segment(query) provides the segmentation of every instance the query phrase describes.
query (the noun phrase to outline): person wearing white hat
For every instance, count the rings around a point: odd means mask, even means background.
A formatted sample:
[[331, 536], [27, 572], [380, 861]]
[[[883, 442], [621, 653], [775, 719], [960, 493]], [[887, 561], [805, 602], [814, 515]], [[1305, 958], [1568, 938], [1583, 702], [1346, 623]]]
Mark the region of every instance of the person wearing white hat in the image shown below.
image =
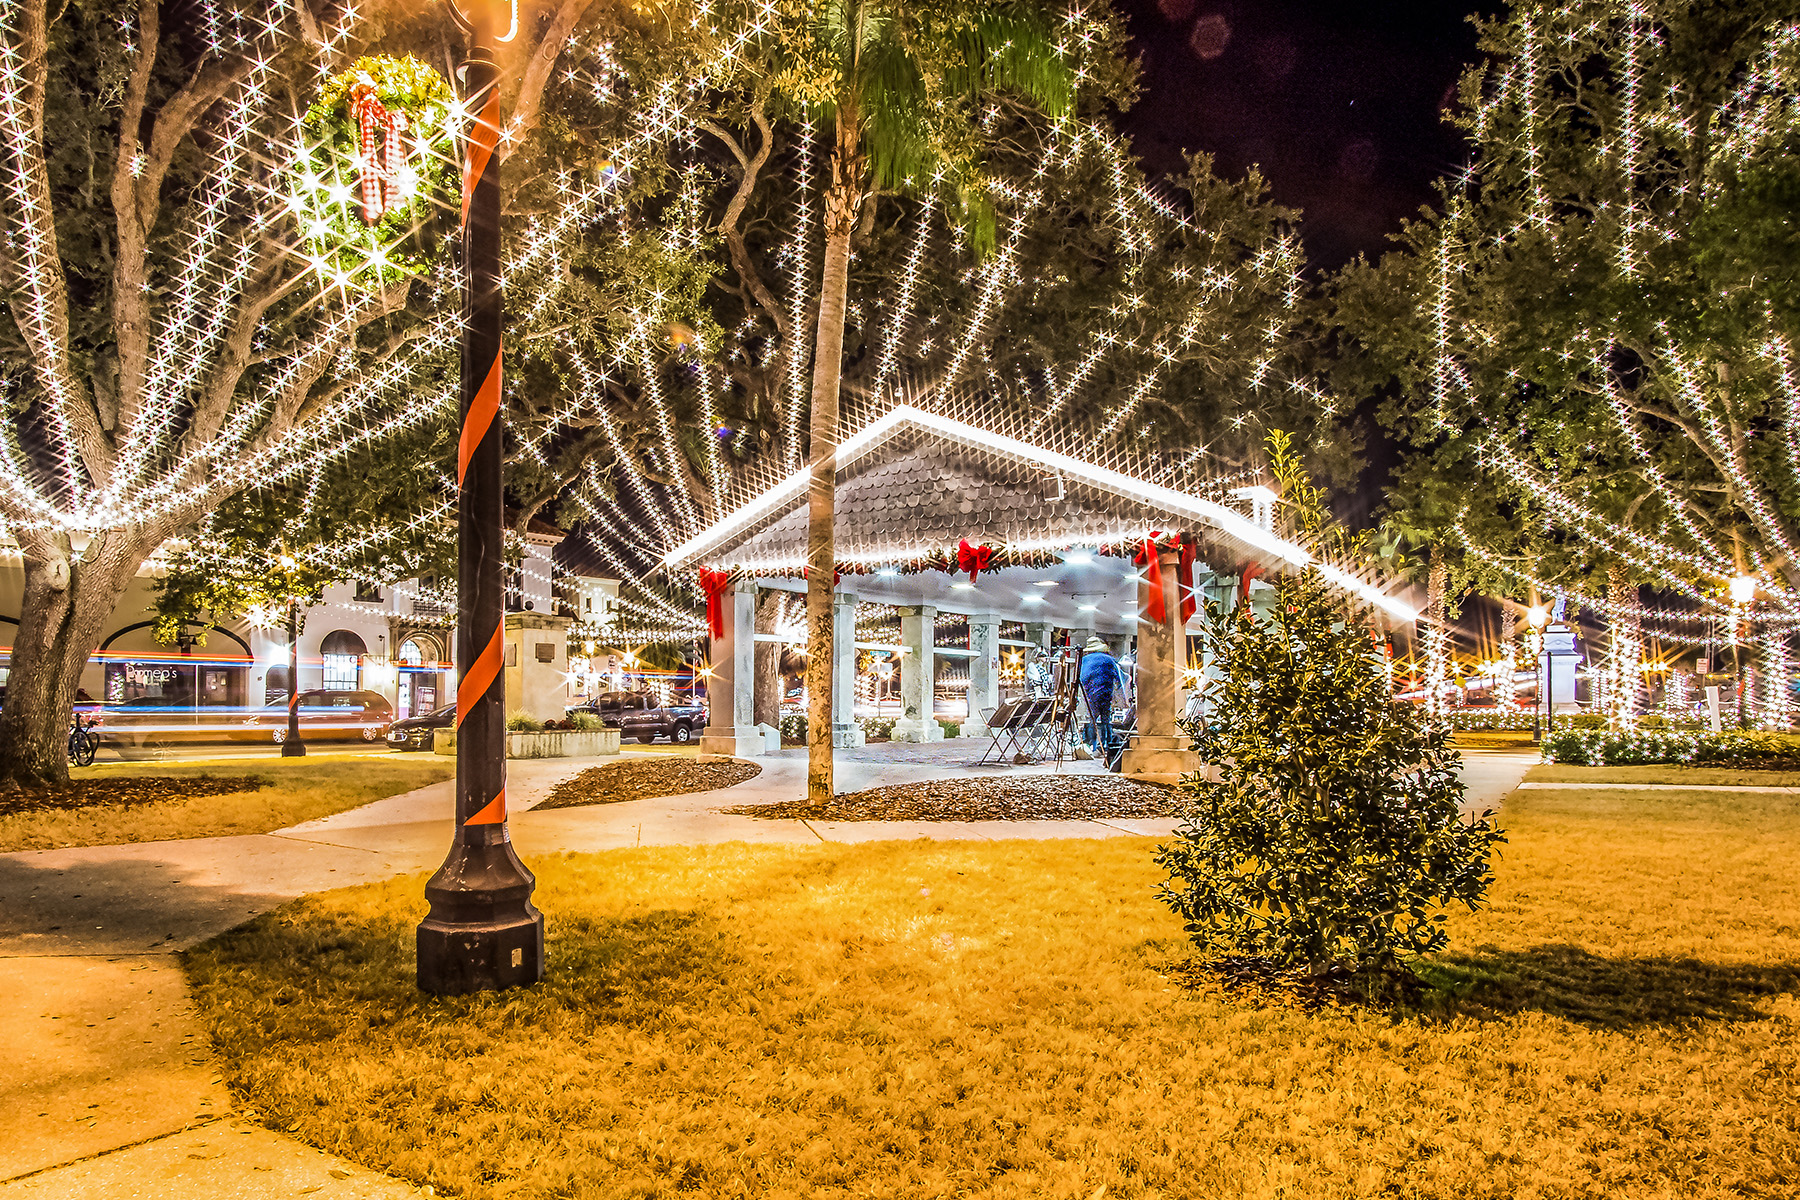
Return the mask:
[[1090, 713], [1090, 741], [1110, 768], [1116, 759], [1112, 718], [1114, 692], [1125, 686], [1123, 672], [1104, 641], [1097, 636], [1091, 636], [1084, 645], [1080, 669], [1080, 682]]

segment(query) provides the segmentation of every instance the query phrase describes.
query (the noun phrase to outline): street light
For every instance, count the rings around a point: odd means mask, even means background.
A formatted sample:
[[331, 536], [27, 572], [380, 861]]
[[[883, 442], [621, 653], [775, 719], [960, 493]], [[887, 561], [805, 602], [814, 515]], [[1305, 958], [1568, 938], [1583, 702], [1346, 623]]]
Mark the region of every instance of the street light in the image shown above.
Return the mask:
[[1730, 599], [1737, 610], [1732, 616], [1732, 641], [1736, 719], [1738, 728], [1745, 727], [1745, 683], [1741, 659], [1741, 645], [1746, 623], [1745, 608], [1754, 598], [1757, 582], [1754, 576], [1740, 575], [1731, 579], [1728, 586]]
[[306, 748], [301, 739], [298, 719], [300, 690], [298, 686], [298, 660], [297, 647], [299, 603], [297, 597], [290, 597], [288, 609], [287, 629], [288, 637], [288, 681], [289, 689], [287, 730], [282, 744], [281, 757], [305, 756]]
[[1527, 622], [1533, 632], [1539, 664], [1539, 688], [1546, 712], [1551, 714], [1544, 726], [1540, 728], [1538, 708], [1534, 703], [1534, 741], [1540, 740], [1553, 721], [1550, 670], [1550, 658], [1547, 652], [1547, 642], [1544, 635], [1549, 616], [1548, 610], [1542, 604], [1533, 604], [1527, 610]]
[[536, 880], [515, 854], [507, 829], [503, 659], [504, 575], [501, 245], [500, 146], [497, 47], [518, 31], [516, 7], [507, 0], [465, 0], [466, 12], [452, 0], [449, 8], [468, 36], [468, 52], [459, 73], [463, 106], [472, 119], [465, 151], [462, 240], [464, 291], [459, 445], [456, 831], [447, 859], [425, 887], [430, 912], [417, 928], [417, 986], [441, 996], [527, 985], [543, 978], [544, 918], [531, 902]]

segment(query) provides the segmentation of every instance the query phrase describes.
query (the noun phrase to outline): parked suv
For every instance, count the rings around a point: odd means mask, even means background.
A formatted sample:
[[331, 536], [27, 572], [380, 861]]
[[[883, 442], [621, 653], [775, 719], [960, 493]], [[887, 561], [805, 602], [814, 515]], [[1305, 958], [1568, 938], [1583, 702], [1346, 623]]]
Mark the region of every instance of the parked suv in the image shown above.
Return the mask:
[[433, 749], [435, 730], [453, 728], [455, 721], [455, 704], [451, 703], [427, 713], [402, 719], [390, 725], [387, 734], [387, 742], [390, 748], [406, 751], [420, 751]]
[[604, 692], [590, 702], [569, 707], [568, 714], [586, 713], [596, 716], [608, 727], [619, 729], [622, 739], [635, 737], [640, 743], [650, 744], [660, 737], [667, 737], [676, 744], [688, 744], [696, 738], [706, 724], [706, 709], [697, 705], [660, 706], [647, 692]]

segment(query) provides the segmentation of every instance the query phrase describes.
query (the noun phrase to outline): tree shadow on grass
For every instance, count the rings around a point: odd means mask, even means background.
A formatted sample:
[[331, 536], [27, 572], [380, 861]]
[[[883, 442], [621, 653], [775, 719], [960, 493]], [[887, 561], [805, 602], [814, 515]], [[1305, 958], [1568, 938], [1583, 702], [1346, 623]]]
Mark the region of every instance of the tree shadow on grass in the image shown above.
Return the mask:
[[1448, 1007], [1464, 1015], [1539, 1011], [1584, 1024], [1611, 1029], [1702, 1021], [1755, 1021], [1768, 1016], [1759, 1003], [1772, 996], [1800, 991], [1800, 963], [1752, 964], [1717, 964], [1689, 958], [1647, 957], [1608, 958], [1568, 944], [1547, 944], [1520, 951], [1503, 951], [1488, 945], [1469, 953], [1441, 955], [1419, 966], [1419, 975], [1448, 995]]

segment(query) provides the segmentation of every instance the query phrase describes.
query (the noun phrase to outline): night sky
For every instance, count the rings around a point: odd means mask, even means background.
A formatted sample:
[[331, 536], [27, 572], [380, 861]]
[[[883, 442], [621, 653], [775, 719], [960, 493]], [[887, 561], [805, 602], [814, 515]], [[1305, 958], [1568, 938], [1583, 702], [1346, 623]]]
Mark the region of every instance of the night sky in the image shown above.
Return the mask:
[[1123, 120], [1138, 153], [1153, 174], [1180, 170], [1184, 151], [1209, 151], [1220, 173], [1232, 179], [1259, 164], [1277, 202], [1303, 210], [1302, 230], [1313, 266], [1332, 269], [1359, 254], [1379, 255], [1402, 219], [1434, 200], [1431, 181], [1463, 164], [1467, 153], [1458, 132], [1442, 122], [1463, 67], [1478, 57], [1469, 11], [1496, 11], [1497, 5], [1474, 0], [1118, 0], [1143, 67], [1144, 94]]

